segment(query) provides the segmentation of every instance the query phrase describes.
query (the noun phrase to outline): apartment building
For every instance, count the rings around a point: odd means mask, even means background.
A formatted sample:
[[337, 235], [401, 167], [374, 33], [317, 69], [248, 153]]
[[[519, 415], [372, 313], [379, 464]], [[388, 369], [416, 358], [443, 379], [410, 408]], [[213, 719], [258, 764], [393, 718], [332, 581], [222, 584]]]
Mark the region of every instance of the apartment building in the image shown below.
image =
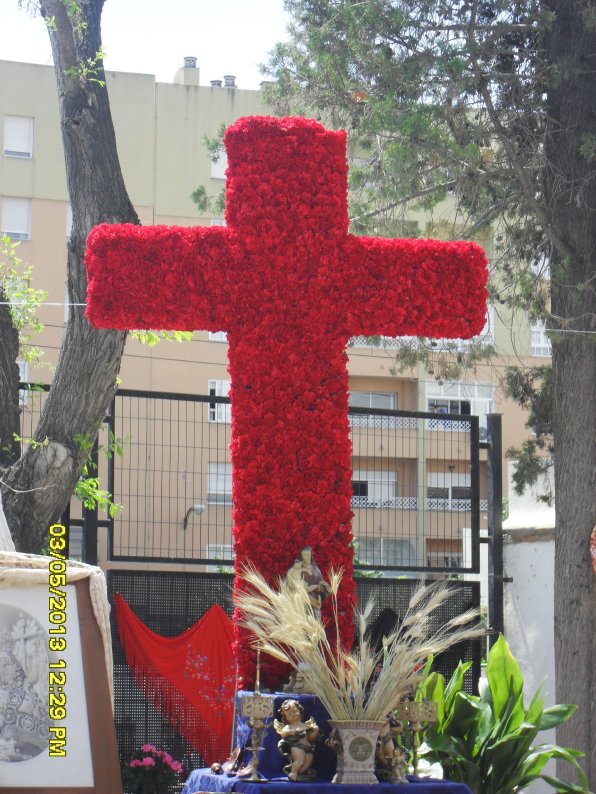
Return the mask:
[[[466, 561], [470, 513], [471, 470], [465, 447], [469, 431], [464, 417], [478, 415], [481, 439], [489, 412], [503, 414], [503, 449], [525, 437], [524, 414], [504, 396], [498, 380], [507, 365], [525, 359], [546, 362], [551, 348], [543, 331], [490, 309], [483, 333], [494, 345], [499, 354], [460, 382], [444, 383], [422, 368], [393, 374], [395, 340], [354, 338], [349, 348], [350, 404], [356, 408], [432, 412], [437, 418], [405, 418], [360, 414], [352, 416], [354, 533], [358, 541], [358, 559], [372, 565], [456, 566]], [[203, 142], [240, 116], [269, 113], [261, 92], [238, 88], [232, 76], [202, 86], [195, 59], [187, 58], [171, 83], [157, 83], [152, 75], [110, 72], [106, 75], [120, 159], [129, 194], [143, 224], [223, 225], [221, 215], [200, 216], [190, 194], [202, 184], [210, 195], [217, 195], [225, 185], [225, 154], [213, 163]], [[4, 148], [0, 163], [0, 230], [19, 243], [19, 257], [33, 266], [33, 285], [48, 292], [39, 316], [46, 326], [38, 343], [45, 349], [45, 366], [22, 370], [24, 379], [50, 383], [65, 323], [65, 265], [70, 216], [59, 124], [54, 68], [0, 60], [0, 119]], [[146, 405], [135, 408], [136, 436], [125, 451], [127, 471], [147, 465], [146, 437], [157, 436], [156, 421], [162, 422], [169, 449], [195, 449], [192, 467], [184, 455], [150, 461], [154, 475], [161, 473], [158, 500], [155, 477], [149, 486], [135, 482], [119, 489], [126, 510], [117, 518], [113, 547], [126, 548], [131, 556], [161, 559], [172, 557], [193, 563], [201, 558], [231, 558], [231, 465], [226, 457], [230, 423], [230, 408], [213, 400], [200, 406], [207, 429], [201, 443], [171, 437], [173, 407], [160, 416]], [[225, 333], [213, 334], [197, 330], [191, 342], [147, 346], [129, 338], [122, 364], [121, 387], [132, 390], [225, 396], [229, 390]], [[481, 451], [479, 465], [481, 522], [486, 498], [486, 453]], [[408, 224], [425, 235], [429, 219], [413, 212]], [[102, 540], [99, 563], [109, 566], [106, 543]], [[442, 418], [445, 414], [462, 416], [462, 423]], [[491, 257], [491, 240], [480, 240], [487, 250]], [[445, 220], [453, 209], [446, 203]]]

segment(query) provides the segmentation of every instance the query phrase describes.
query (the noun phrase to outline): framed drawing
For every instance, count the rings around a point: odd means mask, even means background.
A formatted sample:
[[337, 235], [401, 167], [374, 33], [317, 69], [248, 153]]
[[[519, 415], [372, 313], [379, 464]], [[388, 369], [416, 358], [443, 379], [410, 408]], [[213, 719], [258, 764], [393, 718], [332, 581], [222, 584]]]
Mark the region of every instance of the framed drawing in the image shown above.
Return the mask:
[[[122, 787], [103, 640], [92, 606], [88, 576], [68, 585], [59, 570], [65, 571], [65, 562], [50, 560], [47, 584], [39, 584], [39, 569], [33, 571], [35, 584], [26, 584], [26, 568], [19, 571], [21, 583], [0, 587], [0, 793], [9, 794], [121, 794]], [[57, 578], [52, 579], [52, 565]]]

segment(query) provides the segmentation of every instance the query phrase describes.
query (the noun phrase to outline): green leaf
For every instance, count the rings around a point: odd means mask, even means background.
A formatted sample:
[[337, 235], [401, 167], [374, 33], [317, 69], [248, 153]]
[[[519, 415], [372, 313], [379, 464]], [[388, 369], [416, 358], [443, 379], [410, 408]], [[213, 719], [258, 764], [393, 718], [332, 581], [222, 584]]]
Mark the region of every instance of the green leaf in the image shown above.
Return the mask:
[[542, 685], [541, 685], [534, 695], [526, 712], [525, 721], [537, 726], [538, 726], [542, 717], [544, 709], [543, 706], [543, 698], [539, 696], [541, 695]]
[[585, 785], [579, 785], [571, 784], [549, 775], [542, 775], [539, 777], [554, 787], [558, 794], [564, 793], [575, 794], [590, 794], [590, 793], [587, 787], [587, 779]]
[[487, 749], [491, 756], [491, 764], [493, 768], [493, 772], [498, 780], [508, 781], [510, 785], [519, 773], [519, 768], [523, 760], [530, 751], [532, 739], [524, 732], [519, 732], [516, 734], [510, 734], [502, 738], [496, 742], [488, 746]]
[[434, 672], [426, 678], [421, 687], [422, 697], [434, 701], [437, 705], [437, 714], [438, 716], [436, 725], [440, 733], [440, 727], [444, 721], [445, 713], [445, 705], [444, 678], [441, 674]]
[[[518, 664], [512, 654], [504, 637], [501, 634], [489, 652], [486, 673], [491, 693], [495, 717], [499, 717], [507, 703], [511, 703], [510, 696], [512, 692], [517, 696], [523, 693], [523, 677]], [[523, 719], [523, 700], [516, 698], [516, 702], [519, 713], [518, 725]]]
[[448, 714], [452, 707], [455, 695], [462, 690], [465, 674], [473, 663], [467, 662], [464, 663], [460, 661], [456, 669], [452, 675], [445, 689], [445, 710]]
[[452, 710], [445, 721], [444, 732], [459, 738], [466, 738], [475, 721], [482, 716], [483, 710], [486, 706], [477, 699], [464, 692], [458, 692], [455, 696]]
[[559, 704], [550, 707], [544, 710], [541, 716], [538, 724], [539, 730], [547, 730], [556, 727], [568, 720], [577, 708], [575, 705], [569, 704]]

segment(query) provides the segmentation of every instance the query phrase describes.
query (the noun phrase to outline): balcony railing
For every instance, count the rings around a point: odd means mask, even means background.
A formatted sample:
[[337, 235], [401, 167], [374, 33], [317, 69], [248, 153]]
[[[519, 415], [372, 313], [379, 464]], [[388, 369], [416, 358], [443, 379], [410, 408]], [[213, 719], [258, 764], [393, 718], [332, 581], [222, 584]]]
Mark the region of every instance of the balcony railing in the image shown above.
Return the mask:
[[417, 426], [417, 419], [413, 417], [390, 416], [367, 414], [349, 414], [350, 427], [355, 428], [380, 429], [400, 429], [415, 430]]
[[351, 503], [352, 507], [364, 509], [384, 509], [407, 510], [417, 510], [417, 497], [394, 497], [383, 499], [375, 499], [365, 496], [352, 496]]
[[[351, 501], [352, 508], [367, 509], [418, 510], [418, 501], [417, 497], [394, 497], [382, 499], [376, 499], [365, 496], [352, 496]], [[425, 498], [425, 509], [429, 511], [454, 512], [466, 512], [471, 511], [471, 499], [432, 498]], [[487, 500], [480, 500], [480, 510], [485, 512], [488, 508], [488, 504]]]
[[436, 418], [430, 418], [426, 420], [426, 427], [430, 430], [436, 430], [448, 432], [470, 432], [470, 422], [459, 420], [443, 419], [439, 414]]

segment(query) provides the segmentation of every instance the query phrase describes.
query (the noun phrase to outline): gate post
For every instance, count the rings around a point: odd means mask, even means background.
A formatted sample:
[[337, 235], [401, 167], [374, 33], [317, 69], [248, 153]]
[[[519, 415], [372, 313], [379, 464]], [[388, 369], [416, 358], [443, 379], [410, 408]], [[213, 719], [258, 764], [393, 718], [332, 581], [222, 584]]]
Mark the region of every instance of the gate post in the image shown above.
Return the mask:
[[488, 446], [487, 457], [488, 545], [488, 603], [490, 627], [489, 648], [495, 643], [499, 634], [504, 632], [503, 587], [503, 551], [502, 528], [502, 416], [498, 414], [487, 414], [487, 442]]

